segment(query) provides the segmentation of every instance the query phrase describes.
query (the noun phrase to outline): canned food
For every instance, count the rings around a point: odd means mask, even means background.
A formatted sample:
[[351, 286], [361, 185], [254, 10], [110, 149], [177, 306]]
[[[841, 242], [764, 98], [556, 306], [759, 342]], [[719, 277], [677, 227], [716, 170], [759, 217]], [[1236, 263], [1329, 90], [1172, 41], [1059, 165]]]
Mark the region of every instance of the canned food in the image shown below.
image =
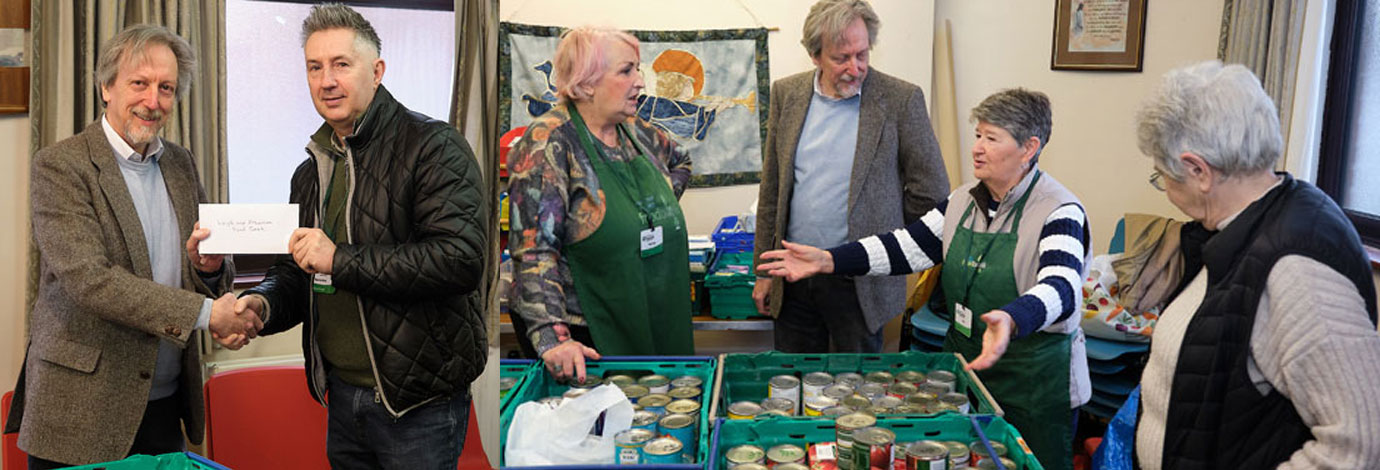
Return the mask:
[[958, 441], [946, 441], [941, 443], [948, 448], [949, 460], [952, 466], [956, 467], [961, 466], [965, 466], [969, 463], [970, 457], [970, 451], [968, 445]]
[[949, 389], [949, 391], [954, 391], [957, 378], [954, 373], [946, 370], [935, 370], [930, 372], [927, 378], [927, 383], [945, 384]]
[[812, 372], [805, 375], [802, 380], [802, 388], [803, 398], [808, 398], [816, 396], [821, 396], [826, 388], [834, 384], [834, 377], [830, 374], [826, 372]]
[[700, 402], [693, 400], [680, 399], [678, 400], [674, 400], [665, 406], [665, 411], [669, 414], [682, 414], [694, 416], [698, 416], [701, 406]]
[[757, 464], [761, 465], [765, 464], [765, 452], [761, 447], [746, 444], [730, 448], [725, 455], [728, 464], [731, 468], [736, 465], [749, 464]]
[[893, 461], [894, 463], [892, 469], [897, 470], [907, 470], [906, 455], [906, 448], [914, 442], [902, 442], [898, 440], [893, 445]]
[[642, 406], [644, 410], [653, 412], [660, 415], [666, 414], [665, 406], [673, 400], [668, 395], [662, 394], [649, 394], [639, 399], [637, 403]]
[[918, 391], [905, 397], [905, 402], [907, 403], [924, 406], [932, 403], [938, 401], [938, 395], [927, 391]]
[[820, 394], [819, 396], [807, 397], [805, 399], [803, 410], [805, 416], [821, 416], [824, 410], [830, 408], [838, 406], [839, 401]]
[[939, 442], [930, 440], [925, 440], [910, 444], [906, 449], [906, 469], [911, 470], [944, 470], [949, 468], [949, 448]]
[[781, 397], [770, 397], [765, 399], [760, 403], [764, 411], [779, 411], [783, 412], [787, 415], [793, 415], [796, 409], [796, 405], [795, 402], [787, 398]]
[[[852, 413], [838, 417], [835, 422], [838, 459], [841, 468], [854, 468], [851, 464], [853, 459], [852, 452], [855, 432], [860, 429], [875, 426], [877, 420], [875, 416], [863, 413]], [[843, 465], [844, 460], [851, 463]]]
[[619, 375], [611, 375], [605, 378], [604, 383], [614, 385], [620, 388], [624, 388], [630, 385], [636, 384], [636, 380], [632, 377], [627, 375], [617, 374]]
[[[971, 455], [970, 465], [977, 465], [982, 461], [992, 459], [987, 452], [985, 445], [984, 447], [981, 441], [974, 441], [970, 443]], [[989, 441], [992, 450], [999, 457], [1006, 457], [1008, 454], [1008, 448], [1002, 443], [994, 441]]]
[[681, 399], [698, 400], [702, 394], [700, 387], [679, 387], [677, 388], [673, 388], [666, 394], [675, 399]]
[[947, 411], [960, 412], [959, 408], [953, 404], [940, 401], [938, 401], [931, 404], [930, 408], [931, 412], [935, 413], [939, 413]]
[[566, 399], [574, 399], [579, 397], [589, 392], [590, 389], [580, 388], [571, 388], [563, 392], [562, 397]]
[[939, 397], [939, 401], [944, 403], [953, 405], [960, 413], [968, 413], [970, 410], [970, 404], [967, 396], [959, 393], [948, 393]]
[[703, 379], [696, 376], [688, 375], [675, 378], [671, 382], [671, 386], [673, 389], [678, 388], [684, 388], [688, 387], [701, 388], [703, 387]]
[[676, 464], [685, 463], [682, 453], [685, 445], [675, 437], [667, 437], [658, 437], [647, 442], [642, 449], [643, 457], [642, 463], [647, 464]]
[[788, 417], [793, 416], [786, 411], [777, 409], [768, 409], [757, 415], [757, 417], [777, 416]]
[[636, 384], [624, 386], [621, 389], [629, 400], [634, 402], [650, 393], [647, 387]]
[[774, 470], [810, 470], [810, 468], [803, 463], [782, 463], [784, 464], [779, 464], [774, 467]]
[[862, 410], [871, 406], [871, 400], [865, 396], [859, 395], [851, 395], [842, 401], [842, 405], [855, 410]]
[[852, 372], [847, 372], [843, 373], [835, 374], [835, 383], [849, 386], [851, 388], [855, 389], [863, 383], [863, 376], [860, 374]]
[[790, 400], [793, 407], [789, 410], [792, 415], [796, 413], [794, 406], [800, 403], [801, 397], [801, 381], [797, 378], [791, 375], [778, 375], [771, 378], [768, 383], [769, 387], [767, 396], [770, 398], [784, 398]]
[[645, 429], [655, 431], [657, 422], [660, 417], [655, 413], [644, 410], [638, 410], [633, 413], [631, 427], [637, 429]]
[[[659, 434], [672, 437], [683, 443], [685, 449], [698, 449], [697, 440], [696, 418], [685, 414], [669, 414], [659, 420]], [[694, 456], [686, 453], [684, 463], [693, 463]]]
[[837, 400], [841, 400], [849, 396], [854, 394], [854, 389], [848, 385], [840, 384], [835, 384], [826, 387], [822, 393], [822, 395]]
[[888, 386], [895, 382], [895, 376], [889, 372], [883, 371], [875, 371], [867, 374], [865, 377], [865, 383], [874, 383]]
[[899, 398], [903, 398], [918, 391], [918, 389], [915, 385], [908, 382], [896, 382], [887, 389], [887, 395]]
[[[998, 468], [994, 459], [985, 459], [977, 465], [978, 468], [984, 470], [997, 470]], [[999, 459], [1004, 467], [1008, 470], [1019, 470], [1020, 467], [1012, 460], [1006, 457], [1000, 457]]]
[[627, 429], [615, 435], [616, 454], [615, 461], [618, 465], [636, 465], [641, 463], [641, 456], [644, 445], [655, 437], [655, 432], [644, 429]]
[[898, 383], [909, 383], [913, 385], [917, 385], [925, 382], [926, 378], [924, 374], [918, 371], [912, 370], [903, 370], [896, 373], [895, 378]]
[[887, 390], [887, 386], [879, 383], [865, 383], [858, 387], [858, 394], [866, 397], [870, 399], [886, 395]]
[[747, 401], [739, 401], [729, 405], [727, 409], [729, 418], [732, 419], [751, 419], [762, 413], [763, 409], [758, 403]]
[[768, 467], [762, 464], [756, 463], [742, 463], [730, 467], [729, 470], [768, 470]]
[[886, 414], [891, 414], [893, 409], [880, 406], [873, 405], [859, 411], [865, 412], [873, 415], [878, 416]]
[[806, 463], [806, 450], [796, 445], [788, 444], [782, 444], [769, 448], [766, 454], [767, 464], [769, 467], [778, 468], [781, 464], [790, 463]]
[[853, 469], [888, 468], [893, 465], [894, 457], [892, 452], [895, 435], [893, 431], [884, 428], [874, 427], [869, 427], [856, 430], [852, 447]]
[[654, 374], [641, 377], [637, 381], [638, 384], [648, 388], [650, 394], [664, 394], [668, 392], [670, 388], [670, 379], [663, 375]]
[[842, 405], [832, 407], [822, 410], [821, 416], [830, 417], [836, 417], [845, 415], [850, 414], [856, 412], [851, 408]]
[[916, 415], [925, 414], [925, 410], [922, 406], [906, 403], [904, 403], [893, 409], [893, 413], [897, 414], [912, 415]]
[[872, 405], [888, 409], [893, 409], [902, 404], [903, 400], [894, 396], [884, 395], [885, 396], [878, 397], [872, 400]]
[[925, 383], [917, 386], [919, 392], [924, 392], [932, 394], [936, 396], [940, 396], [953, 391], [950, 384], [930, 382]]
[[569, 386], [573, 388], [591, 389], [603, 384], [603, 380], [598, 374], [588, 373], [583, 381], [573, 377], [569, 379]]
[[518, 377], [500, 377], [499, 381], [501, 396], [507, 394], [516, 384], [518, 380]]

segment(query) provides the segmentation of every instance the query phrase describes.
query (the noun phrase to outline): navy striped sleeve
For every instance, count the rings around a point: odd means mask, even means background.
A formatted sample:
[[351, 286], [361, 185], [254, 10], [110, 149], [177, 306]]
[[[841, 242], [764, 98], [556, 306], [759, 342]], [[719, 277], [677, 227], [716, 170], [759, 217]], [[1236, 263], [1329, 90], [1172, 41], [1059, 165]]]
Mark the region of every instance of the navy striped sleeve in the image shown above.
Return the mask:
[[1078, 204], [1067, 204], [1053, 211], [1047, 219], [1042, 229], [1038, 246], [1039, 266], [1036, 285], [1002, 308], [1011, 315], [1017, 327], [1018, 337], [1022, 337], [1069, 318], [1077, 308], [1079, 291], [1077, 287], [1081, 286], [1084, 260], [1088, 243], [1088, 232], [1086, 226], [1086, 215]]
[[835, 273], [846, 275], [870, 275], [874, 276], [899, 275], [922, 271], [934, 266], [942, 257], [942, 235], [947, 198], [908, 227], [869, 237], [828, 250], [833, 257]]

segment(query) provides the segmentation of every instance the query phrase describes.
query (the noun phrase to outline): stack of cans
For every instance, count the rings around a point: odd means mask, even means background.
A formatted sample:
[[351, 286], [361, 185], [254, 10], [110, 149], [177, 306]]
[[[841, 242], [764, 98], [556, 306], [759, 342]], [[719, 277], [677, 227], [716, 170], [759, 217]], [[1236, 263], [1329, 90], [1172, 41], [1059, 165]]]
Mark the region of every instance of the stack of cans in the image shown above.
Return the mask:
[[934, 370], [927, 374], [916, 370], [899, 370], [894, 374], [887, 371], [874, 371], [864, 375], [850, 372], [835, 375], [825, 372], [810, 372], [799, 378], [793, 375], [776, 375], [768, 381], [767, 398], [760, 402], [742, 401], [730, 403], [727, 408], [729, 419], [749, 419], [766, 415], [840, 416], [854, 412], [867, 412], [875, 415], [886, 414], [919, 415], [953, 411], [968, 413], [972, 408], [966, 395], [955, 392], [957, 379], [954, 373], [944, 370]]
[[611, 375], [603, 382], [619, 386], [633, 403], [635, 410], [631, 428], [615, 436], [616, 448], [615, 463], [620, 465], [635, 464], [667, 464], [696, 463], [699, 446], [698, 430], [703, 380], [694, 376], [683, 376], [671, 379], [663, 375], [654, 374], [636, 378], [626, 375]]

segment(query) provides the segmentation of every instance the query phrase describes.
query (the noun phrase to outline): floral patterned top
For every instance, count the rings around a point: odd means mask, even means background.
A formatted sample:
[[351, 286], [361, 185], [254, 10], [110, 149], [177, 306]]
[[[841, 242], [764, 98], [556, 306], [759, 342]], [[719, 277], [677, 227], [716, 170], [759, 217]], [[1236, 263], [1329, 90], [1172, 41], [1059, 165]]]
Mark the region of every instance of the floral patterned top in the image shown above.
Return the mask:
[[[513, 282], [508, 301], [511, 312], [522, 316], [529, 328], [527, 333], [539, 354], [559, 344], [555, 326], [560, 325], [586, 325], [575, 291], [567, 261], [562, 255], [562, 246], [586, 239], [597, 230], [604, 218], [605, 202], [601, 184], [581, 143], [564, 102], [534, 120], [510, 153], [508, 161], [510, 217], [509, 249], [513, 262]], [[667, 134], [634, 117], [627, 124], [643, 147], [647, 149], [649, 159], [665, 176], [678, 198], [683, 194], [691, 175], [691, 159]], [[636, 148], [621, 136], [618, 147], [609, 147], [598, 139], [592, 139], [612, 161], [629, 161], [638, 156]]]

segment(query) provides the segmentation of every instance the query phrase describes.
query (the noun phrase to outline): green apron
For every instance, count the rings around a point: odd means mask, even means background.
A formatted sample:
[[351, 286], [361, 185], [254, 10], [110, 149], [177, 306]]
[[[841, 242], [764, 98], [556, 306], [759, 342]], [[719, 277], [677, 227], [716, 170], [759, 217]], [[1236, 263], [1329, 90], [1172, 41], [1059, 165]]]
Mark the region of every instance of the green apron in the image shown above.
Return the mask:
[[[1046, 469], [1072, 469], [1072, 415], [1070, 409], [1070, 365], [1071, 335], [1037, 331], [1010, 343], [1005, 353], [993, 367], [977, 374], [1006, 413], [1005, 418], [1022, 434], [1031, 450]], [[1013, 258], [1018, 239], [1018, 229], [1025, 205], [1040, 176], [1038, 169], [1029, 189], [1016, 204], [1007, 220], [1012, 221], [1009, 232], [984, 233], [976, 232], [964, 222], [978, 209], [971, 201], [953, 235], [941, 275], [941, 281], [950, 311], [957, 318], [955, 304], [962, 304], [972, 311], [972, 336], [964, 336], [952, 323], [945, 338], [944, 349], [962, 354], [969, 362], [980, 355], [986, 325], [979, 317], [993, 309], [999, 309], [1020, 296], [1013, 270]]]
[[[578, 301], [597, 349], [603, 355], [690, 355], [694, 353], [692, 325], [687, 231], [678, 201], [663, 175], [648, 158], [645, 150], [623, 124], [618, 126], [619, 135], [632, 143], [640, 155], [628, 162], [613, 161], [596, 146], [586, 125], [572, 104], [569, 111], [585, 153], [594, 168], [606, 206], [604, 217], [599, 227], [587, 238], [564, 246], [562, 250], [571, 272]], [[643, 249], [643, 236], [658, 226], [662, 230], [661, 244], [658, 248]]]

